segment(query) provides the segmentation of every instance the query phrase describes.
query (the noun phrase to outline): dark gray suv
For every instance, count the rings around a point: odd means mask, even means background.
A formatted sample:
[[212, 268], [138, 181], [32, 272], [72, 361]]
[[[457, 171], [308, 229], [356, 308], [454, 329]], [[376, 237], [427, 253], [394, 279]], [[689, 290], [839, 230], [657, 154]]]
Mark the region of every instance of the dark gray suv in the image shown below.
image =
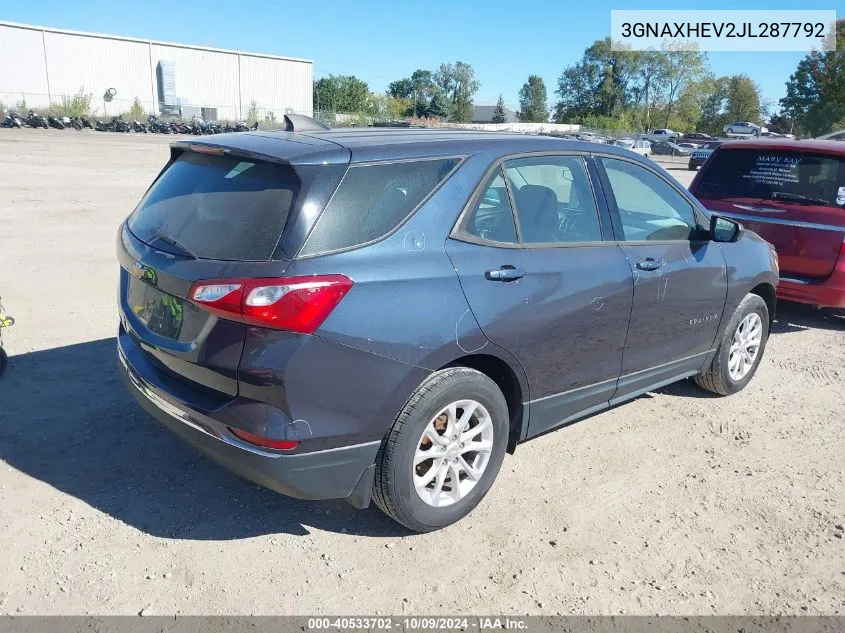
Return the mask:
[[775, 305], [777, 258], [769, 244], [730, 220], [711, 216], [665, 170], [619, 147], [539, 137], [454, 131], [349, 129], [287, 133], [244, 133], [173, 143], [170, 160], [121, 229], [116, 243], [120, 265], [118, 356], [127, 386], [144, 408], [200, 451], [250, 480], [295, 498], [344, 498], [358, 508], [371, 501], [413, 531], [429, 531], [451, 524], [469, 513], [490, 489], [506, 454], [520, 442], [674, 381], [692, 376], [704, 388], [725, 395], [741, 390], [753, 376], [763, 354]]

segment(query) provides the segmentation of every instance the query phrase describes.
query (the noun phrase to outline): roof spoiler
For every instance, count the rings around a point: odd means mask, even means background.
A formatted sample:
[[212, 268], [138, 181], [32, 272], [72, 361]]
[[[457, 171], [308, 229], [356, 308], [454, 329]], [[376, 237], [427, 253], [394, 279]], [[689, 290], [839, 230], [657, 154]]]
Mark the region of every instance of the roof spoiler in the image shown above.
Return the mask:
[[284, 114], [284, 131], [291, 132], [317, 131], [331, 129], [328, 125], [322, 123], [313, 118], [304, 115], [290, 114]]

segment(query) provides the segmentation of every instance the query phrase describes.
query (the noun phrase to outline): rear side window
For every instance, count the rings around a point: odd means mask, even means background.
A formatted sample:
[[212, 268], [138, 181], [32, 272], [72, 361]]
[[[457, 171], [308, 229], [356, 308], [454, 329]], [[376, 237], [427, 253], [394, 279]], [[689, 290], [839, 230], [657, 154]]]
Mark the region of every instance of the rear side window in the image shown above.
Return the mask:
[[495, 175], [477, 203], [468, 220], [466, 228], [467, 232], [484, 240], [514, 244], [518, 242], [514, 222], [513, 213], [508, 194], [506, 185], [499, 170]]
[[724, 149], [715, 154], [697, 186], [696, 195], [707, 198], [721, 198], [725, 197], [762, 199], [809, 205], [840, 207], [845, 206], [845, 170], [842, 166], [842, 159], [834, 156], [818, 155], [778, 149], [748, 149]]
[[302, 250], [301, 255], [316, 255], [361, 245], [381, 238], [399, 226], [416, 208], [446, 177], [459, 162], [458, 158], [412, 161], [355, 166], [350, 167], [330, 202], [319, 218]]
[[205, 259], [234, 260], [269, 260], [282, 233], [300, 184], [293, 170], [289, 167], [228, 156], [218, 156], [186, 151], [172, 163], [150, 189], [129, 219], [129, 228], [139, 239], [160, 249]]

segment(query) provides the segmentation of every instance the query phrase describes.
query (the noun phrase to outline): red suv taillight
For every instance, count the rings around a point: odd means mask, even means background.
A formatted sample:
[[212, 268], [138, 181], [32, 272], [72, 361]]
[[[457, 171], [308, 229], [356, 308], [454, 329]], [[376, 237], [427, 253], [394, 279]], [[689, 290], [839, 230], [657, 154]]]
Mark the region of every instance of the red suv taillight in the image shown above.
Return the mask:
[[311, 334], [318, 328], [351, 288], [354, 282], [342, 275], [316, 275], [298, 277], [202, 280], [195, 283], [189, 293], [189, 300], [220, 316], [267, 328]]

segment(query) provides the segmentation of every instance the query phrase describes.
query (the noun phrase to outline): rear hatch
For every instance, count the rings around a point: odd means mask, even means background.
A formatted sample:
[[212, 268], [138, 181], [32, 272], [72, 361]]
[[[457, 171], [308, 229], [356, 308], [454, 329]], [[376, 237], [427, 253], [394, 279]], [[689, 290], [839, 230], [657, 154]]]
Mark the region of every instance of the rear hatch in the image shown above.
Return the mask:
[[[237, 373], [248, 325], [239, 320], [222, 318], [189, 299], [193, 285], [202, 280], [280, 277], [291, 261], [281, 245], [286, 226], [294, 219], [302, 203], [303, 180], [291, 164], [267, 161], [231, 150], [201, 144], [174, 148], [171, 160], [120, 230], [117, 253], [121, 264], [119, 292], [123, 326], [152, 364], [171, 378], [222, 400], [238, 395]], [[340, 179], [336, 169], [329, 171], [333, 179]]]
[[845, 168], [841, 157], [791, 145], [768, 147], [744, 143], [736, 146], [725, 145], [718, 149], [692, 183], [690, 190], [709, 210], [736, 219], [771, 243], [778, 251], [781, 275], [824, 279], [833, 271], [845, 236]]

